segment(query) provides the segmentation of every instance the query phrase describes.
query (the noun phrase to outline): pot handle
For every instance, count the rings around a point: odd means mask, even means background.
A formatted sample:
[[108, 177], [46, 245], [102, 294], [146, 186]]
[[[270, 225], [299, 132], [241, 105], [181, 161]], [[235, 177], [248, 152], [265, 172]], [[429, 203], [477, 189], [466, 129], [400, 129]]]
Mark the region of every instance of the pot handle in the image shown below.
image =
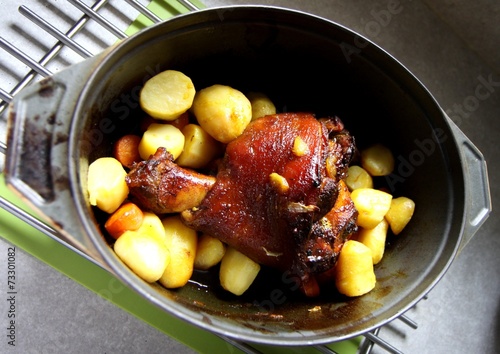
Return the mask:
[[483, 155], [479, 150], [451, 119], [445, 114], [453, 133], [463, 161], [465, 180], [465, 221], [463, 233], [463, 238], [457, 252], [461, 252], [488, 217], [492, 209], [487, 169], [487, 165]]
[[84, 230], [73, 201], [69, 178], [69, 145], [73, 111], [80, 94], [101, 55], [99, 55], [68, 68], [27, 87], [15, 95], [9, 106], [7, 148], [4, 173], [7, 185], [23, 199], [55, 229], [62, 242], [72, 246], [104, 266], [104, 262]]

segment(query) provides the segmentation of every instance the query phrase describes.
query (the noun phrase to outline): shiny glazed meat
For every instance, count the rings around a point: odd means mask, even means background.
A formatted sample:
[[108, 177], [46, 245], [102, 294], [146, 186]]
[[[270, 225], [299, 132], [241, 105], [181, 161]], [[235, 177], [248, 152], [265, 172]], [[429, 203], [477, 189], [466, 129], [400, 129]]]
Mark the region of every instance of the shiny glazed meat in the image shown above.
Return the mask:
[[194, 171], [182, 168], [175, 163], [172, 155], [165, 148], [161, 147], [146, 161], [141, 162], [134, 167], [129, 173], [126, 178], [126, 182], [129, 188], [130, 193], [134, 198], [136, 202], [146, 209], [158, 214], [162, 214], [180, 212], [198, 205], [203, 199], [215, 182], [215, 178], [198, 173]]
[[[338, 118], [317, 119], [311, 114], [284, 113], [265, 117], [251, 122], [242, 135], [228, 144], [225, 156], [216, 177], [216, 182], [199, 205], [184, 211], [181, 215], [188, 226], [216, 237], [237, 249], [258, 263], [286, 271], [299, 280], [305, 293], [309, 295], [317, 294], [316, 275], [333, 268], [342, 245], [356, 229], [355, 222], [357, 214], [346, 187], [342, 181], [355, 149], [354, 141]], [[272, 180], [271, 174], [277, 174], [278, 182]]]

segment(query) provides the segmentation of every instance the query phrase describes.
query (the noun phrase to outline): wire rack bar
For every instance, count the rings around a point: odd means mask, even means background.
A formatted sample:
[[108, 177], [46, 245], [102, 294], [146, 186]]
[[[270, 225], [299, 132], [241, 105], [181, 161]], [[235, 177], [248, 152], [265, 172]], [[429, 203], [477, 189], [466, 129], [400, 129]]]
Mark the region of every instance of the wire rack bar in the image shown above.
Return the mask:
[[403, 352], [402, 352], [387, 342], [382, 339], [378, 336], [378, 332], [374, 333], [375, 332], [369, 332], [364, 334], [365, 338], [372, 342], [376, 344], [388, 352], [392, 354], [403, 354]]
[[127, 3], [151, 20], [153, 23], [157, 23], [161, 22], [161, 18], [159, 17], [151, 11], [145, 6], [135, 0], [125, 0]]
[[4, 101], [5, 102], [10, 102], [12, 99], [12, 95], [11, 95], [6, 91], [4, 89], [0, 88], [0, 99]]
[[238, 341], [228, 337], [221, 335], [217, 335], [217, 336], [233, 346], [238, 349], [247, 354], [261, 354], [262, 352], [257, 350], [248, 344], [243, 342]]
[[0, 153], [5, 155], [7, 151], [7, 147], [6, 144], [0, 141]]
[[324, 354], [339, 354], [339, 353], [324, 345], [318, 345], [313, 347], [321, 353]]
[[[37, 75], [48, 76], [52, 74], [45, 66], [58, 55], [61, 50], [66, 46], [84, 58], [92, 57], [93, 53], [72, 39], [92, 19], [119, 39], [124, 39], [128, 37], [125, 33], [98, 12], [109, 0], [97, 0], [92, 7], [87, 5], [78, 0], [67, 0], [74, 6], [80, 10], [83, 14], [65, 34], [44, 19], [25, 6], [19, 6], [19, 12], [28, 19], [58, 40], [55, 44], [38, 62], [0, 36], [0, 47], [32, 69], [9, 93], [0, 87], [0, 113], [4, 111], [7, 105], [12, 99], [14, 95], [33, 81]], [[70, 248], [74, 251], [98, 266], [103, 266], [91, 257], [80, 250], [65, 242], [63, 237], [53, 228], [0, 196], [0, 207], [41, 232]], [[378, 336], [380, 327], [373, 331], [364, 334], [365, 339], [359, 349], [359, 353], [370, 354], [375, 344], [388, 352], [394, 354], [401, 354], [403, 353]], [[161, 22], [160, 18], [136, 0], [123, 0], [154, 23]], [[262, 353], [250, 345], [224, 336], [218, 335], [229, 344], [245, 353], [252, 354]], [[418, 327], [415, 322], [403, 314], [397, 318], [414, 330]], [[325, 345], [317, 345], [313, 347], [319, 352], [326, 354], [339, 354]], [[191, 12], [200, 9], [189, 0], [177, 0]], [[0, 141], [0, 154], [6, 154], [7, 146], [5, 142]]]
[[30, 67], [39, 74], [43, 76], [49, 76], [53, 74], [42, 65], [30, 57], [22, 51], [16, 47], [11, 44], [2, 37], [0, 37], [0, 47], [1, 47], [14, 57]]
[[[14, 87], [10, 93], [9, 97], [5, 97], [6, 99], [1, 98], [4, 102], [0, 103], [0, 116], [5, 109], [7, 105], [11, 100], [13, 96], [33, 81], [37, 75], [36, 71], [32, 70]], [[38, 63], [43, 66], [47, 65], [51, 60], [57, 56], [64, 46], [63, 42], [57, 42], [42, 58]], [[90, 19], [87, 15], [84, 15], [66, 32], [67, 37], [71, 38], [81, 30], [86, 24]], [[93, 11], [97, 12], [100, 9], [107, 3], [107, 0], [98, 0], [92, 7]]]
[[84, 3], [78, 0], [69, 0], [67, 1], [76, 7], [103, 27], [120, 39], [124, 39], [127, 38], [127, 35], [104, 17], [95, 11], [90, 7]]
[[413, 320], [404, 314], [402, 315], [401, 315], [397, 318], [413, 329], [417, 329], [418, 328], [418, 324]]
[[178, 0], [181, 4], [185, 6], [188, 10], [193, 11], [199, 10], [199, 8], [190, 1], [188, 0]]
[[93, 56], [93, 54], [82, 46], [52, 25], [47, 21], [29, 9], [25, 6], [20, 6], [19, 11], [22, 14], [45, 31], [50, 34], [84, 58], [88, 58]]

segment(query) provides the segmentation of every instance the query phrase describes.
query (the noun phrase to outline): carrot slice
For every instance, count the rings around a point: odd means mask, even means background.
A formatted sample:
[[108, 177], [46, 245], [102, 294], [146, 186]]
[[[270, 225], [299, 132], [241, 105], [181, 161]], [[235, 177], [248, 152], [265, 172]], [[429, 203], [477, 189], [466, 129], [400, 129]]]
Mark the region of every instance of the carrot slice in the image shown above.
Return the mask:
[[144, 216], [142, 211], [135, 203], [127, 202], [121, 206], [109, 217], [104, 226], [107, 231], [112, 237], [116, 239], [122, 235], [126, 231], [134, 231], [138, 229], [142, 224]]
[[128, 168], [132, 167], [134, 163], [140, 162], [142, 160], [139, 153], [139, 144], [141, 140], [140, 136], [130, 134], [122, 137], [118, 139], [114, 145], [113, 156], [124, 166]]

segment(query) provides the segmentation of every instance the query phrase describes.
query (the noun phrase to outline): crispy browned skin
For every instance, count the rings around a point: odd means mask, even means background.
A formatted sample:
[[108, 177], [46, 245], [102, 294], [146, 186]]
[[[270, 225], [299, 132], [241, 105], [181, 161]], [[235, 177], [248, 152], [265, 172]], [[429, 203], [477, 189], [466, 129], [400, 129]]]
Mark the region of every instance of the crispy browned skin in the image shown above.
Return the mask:
[[163, 148], [159, 148], [154, 155], [147, 160], [136, 164], [126, 177], [126, 181], [132, 196], [143, 208], [159, 214], [179, 212], [199, 205], [215, 182], [215, 178], [210, 176], [204, 175], [188, 169], [183, 168], [174, 163], [172, 155]]
[[348, 188], [343, 180], [339, 180], [339, 193], [333, 208], [322, 218], [312, 225], [308, 239], [304, 242], [300, 260], [305, 268], [314, 268], [313, 274], [309, 274], [309, 277], [313, 276], [312, 279], [305, 279], [315, 283], [317, 274], [320, 279], [326, 277], [323, 275], [333, 268], [344, 243], [357, 231], [356, 219], [357, 215], [357, 211], [351, 198]]
[[[338, 118], [317, 119], [311, 114], [290, 114], [268, 116], [252, 122], [241, 136], [229, 143], [214, 185], [198, 207], [181, 213], [188, 226], [216, 237], [239, 250], [259, 263], [280, 269], [298, 277], [305, 293], [311, 296], [317, 295], [315, 275], [331, 268], [335, 263], [342, 244], [356, 228], [355, 223], [357, 214], [347, 189], [340, 179], [344, 177], [355, 148], [354, 141]], [[289, 188], [284, 190], [275, 187], [269, 179], [272, 172], [286, 178]], [[299, 156], [293, 151], [294, 141], [298, 136], [307, 144], [309, 153]]]

